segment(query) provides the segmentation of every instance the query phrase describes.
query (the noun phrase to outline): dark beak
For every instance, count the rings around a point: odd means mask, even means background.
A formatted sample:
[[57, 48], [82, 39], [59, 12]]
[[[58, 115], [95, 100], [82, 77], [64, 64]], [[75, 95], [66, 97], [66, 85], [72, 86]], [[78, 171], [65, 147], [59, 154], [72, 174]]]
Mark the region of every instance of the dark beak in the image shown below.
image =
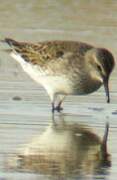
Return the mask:
[[110, 99], [109, 90], [109, 85], [108, 81], [109, 83], [108, 79], [109, 78], [103, 80], [106, 96], [107, 98], [107, 103], [110, 103]]

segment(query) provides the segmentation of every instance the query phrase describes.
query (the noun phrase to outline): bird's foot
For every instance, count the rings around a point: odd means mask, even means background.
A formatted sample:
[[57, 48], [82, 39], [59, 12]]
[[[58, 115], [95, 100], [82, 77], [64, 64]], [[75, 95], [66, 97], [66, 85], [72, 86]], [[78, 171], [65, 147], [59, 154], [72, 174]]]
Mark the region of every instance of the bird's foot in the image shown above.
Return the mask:
[[64, 109], [60, 106], [56, 106], [55, 109], [56, 111], [60, 112]]
[[57, 106], [52, 108], [52, 112], [54, 113], [54, 111], [60, 112], [64, 109], [60, 106]]

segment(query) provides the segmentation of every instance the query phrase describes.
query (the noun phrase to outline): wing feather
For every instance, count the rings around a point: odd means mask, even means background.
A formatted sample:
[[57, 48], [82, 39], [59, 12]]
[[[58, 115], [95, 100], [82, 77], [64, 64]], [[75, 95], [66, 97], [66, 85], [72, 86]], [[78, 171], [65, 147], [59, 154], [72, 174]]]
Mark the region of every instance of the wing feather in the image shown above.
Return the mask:
[[[12, 39], [7, 38], [3, 41], [7, 42], [12, 49], [14, 51], [20, 55], [25, 61], [35, 65], [39, 65], [43, 70], [49, 70], [55, 74], [63, 71], [67, 73], [68, 73], [68, 70], [70, 70], [74, 64], [75, 63], [77, 67], [78, 66], [83, 64], [81, 62], [79, 63], [79, 61], [82, 61], [83, 63], [84, 55], [86, 52], [87, 51], [93, 47], [94, 46], [89, 45], [85, 43], [70, 41], [50, 41], [36, 43], [32, 43], [18, 42]], [[77, 61], [78, 61], [77, 64], [76, 61]]]

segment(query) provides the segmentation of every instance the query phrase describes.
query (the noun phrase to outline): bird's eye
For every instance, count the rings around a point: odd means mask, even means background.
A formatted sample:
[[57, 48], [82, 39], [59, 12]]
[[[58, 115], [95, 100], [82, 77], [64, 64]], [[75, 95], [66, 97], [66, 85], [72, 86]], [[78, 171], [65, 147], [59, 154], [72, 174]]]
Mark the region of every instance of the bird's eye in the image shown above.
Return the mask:
[[102, 69], [100, 65], [97, 65], [97, 69], [100, 71], [102, 71]]

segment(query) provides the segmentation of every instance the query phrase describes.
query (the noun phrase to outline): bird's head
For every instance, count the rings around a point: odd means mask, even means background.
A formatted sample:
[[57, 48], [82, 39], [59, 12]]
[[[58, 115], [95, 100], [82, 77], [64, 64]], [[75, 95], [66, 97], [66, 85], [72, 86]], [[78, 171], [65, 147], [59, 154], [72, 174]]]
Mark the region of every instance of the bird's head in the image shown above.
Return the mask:
[[98, 76], [95, 78], [99, 78], [101, 82], [104, 86], [106, 94], [107, 99], [107, 103], [111, 102], [110, 101], [109, 88], [109, 78], [112, 71], [115, 65], [114, 57], [113, 56], [111, 52], [106, 49], [100, 48], [93, 48], [87, 52], [86, 55], [88, 60], [88, 64], [90, 64], [90, 66], [92, 69], [95, 75], [96, 76]]

